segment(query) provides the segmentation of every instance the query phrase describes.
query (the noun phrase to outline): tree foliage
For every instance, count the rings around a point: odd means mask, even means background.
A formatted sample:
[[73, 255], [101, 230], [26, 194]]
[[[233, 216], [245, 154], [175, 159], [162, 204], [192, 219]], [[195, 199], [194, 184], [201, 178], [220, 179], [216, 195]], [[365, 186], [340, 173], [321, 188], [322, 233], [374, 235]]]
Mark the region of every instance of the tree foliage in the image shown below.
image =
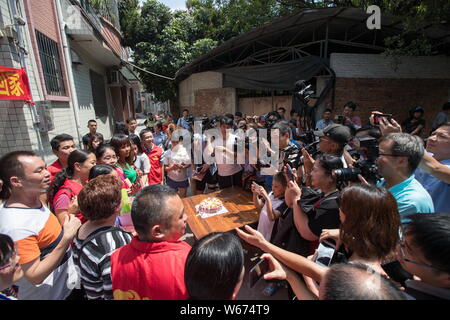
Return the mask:
[[[386, 39], [387, 54], [396, 56], [401, 55], [433, 55], [433, 46], [425, 36], [424, 30], [430, 26], [446, 23], [450, 20], [450, 1], [446, 0], [324, 0], [320, 1], [308, 0], [186, 0], [186, 10], [173, 12], [166, 6], [155, 0], [119, 0], [119, 13], [124, 45], [129, 46], [133, 49], [135, 62], [138, 66], [169, 77], [174, 77], [177, 70], [229, 39], [280, 17], [306, 8], [341, 7], [351, 7], [366, 8], [370, 5], [378, 5], [382, 12], [400, 16], [403, 23], [401, 34]], [[174, 99], [177, 91], [174, 81], [163, 79], [141, 72], [142, 79], [148, 91], [153, 92], [158, 100]]]

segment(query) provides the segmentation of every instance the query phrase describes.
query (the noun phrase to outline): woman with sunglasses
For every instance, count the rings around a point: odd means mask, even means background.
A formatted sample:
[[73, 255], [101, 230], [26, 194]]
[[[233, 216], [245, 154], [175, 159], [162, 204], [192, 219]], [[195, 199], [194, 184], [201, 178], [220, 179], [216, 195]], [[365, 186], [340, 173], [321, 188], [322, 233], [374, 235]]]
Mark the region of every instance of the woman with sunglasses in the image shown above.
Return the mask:
[[0, 234], [0, 300], [16, 300], [11, 294], [9, 287], [23, 276], [23, 272], [18, 262], [20, 258], [14, 246], [14, 242], [9, 236], [4, 234]]

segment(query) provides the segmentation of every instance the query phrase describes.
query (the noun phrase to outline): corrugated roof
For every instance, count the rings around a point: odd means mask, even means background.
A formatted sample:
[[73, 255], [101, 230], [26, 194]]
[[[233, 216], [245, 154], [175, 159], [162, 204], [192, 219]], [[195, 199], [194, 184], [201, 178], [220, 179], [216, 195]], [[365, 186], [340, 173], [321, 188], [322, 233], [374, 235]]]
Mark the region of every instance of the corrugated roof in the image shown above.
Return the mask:
[[[402, 22], [401, 18], [386, 14], [382, 14], [381, 21], [381, 30], [368, 30], [365, 22], [369, 16], [364, 10], [357, 8], [338, 8], [307, 9], [263, 25], [250, 31], [230, 39], [206, 54], [199, 57], [176, 72], [176, 78], [180, 80], [194, 73], [215, 70], [236, 65], [237, 61], [242, 61], [246, 58], [258, 52], [268, 52], [285, 48], [296, 47], [300, 48], [304, 45], [309, 45], [306, 54], [319, 55], [324, 50], [316, 40], [325, 38], [328, 31], [328, 55], [333, 52], [362, 53], [375, 53], [384, 51], [384, 38], [398, 34], [402, 31], [400, 27]], [[425, 30], [425, 35], [434, 41], [450, 42], [450, 29], [448, 25], [431, 26]]]

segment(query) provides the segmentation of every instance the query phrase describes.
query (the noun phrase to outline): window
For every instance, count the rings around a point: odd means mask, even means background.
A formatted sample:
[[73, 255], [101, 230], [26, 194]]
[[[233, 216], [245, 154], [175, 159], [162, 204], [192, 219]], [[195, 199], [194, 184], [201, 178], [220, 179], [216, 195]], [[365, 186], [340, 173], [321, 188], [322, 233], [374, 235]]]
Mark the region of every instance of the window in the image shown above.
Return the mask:
[[97, 118], [104, 117], [108, 117], [108, 109], [106, 97], [105, 80], [103, 76], [91, 70], [90, 71], [90, 76], [92, 92], [95, 114]]
[[58, 47], [56, 42], [51, 39], [40, 32], [36, 30], [36, 36], [40, 58], [42, 66], [42, 70], [44, 77], [46, 88], [49, 95], [61, 96], [65, 96], [66, 92], [62, 75], [61, 62]]

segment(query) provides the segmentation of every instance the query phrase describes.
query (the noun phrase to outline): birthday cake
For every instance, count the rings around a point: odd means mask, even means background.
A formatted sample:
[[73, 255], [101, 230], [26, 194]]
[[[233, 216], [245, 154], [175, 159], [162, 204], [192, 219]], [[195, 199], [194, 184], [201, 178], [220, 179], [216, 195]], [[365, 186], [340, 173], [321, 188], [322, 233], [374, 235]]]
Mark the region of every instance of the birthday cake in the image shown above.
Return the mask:
[[202, 200], [198, 206], [198, 211], [201, 213], [208, 213], [210, 214], [219, 212], [223, 207], [222, 201], [216, 198], [208, 198], [203, 200]]

